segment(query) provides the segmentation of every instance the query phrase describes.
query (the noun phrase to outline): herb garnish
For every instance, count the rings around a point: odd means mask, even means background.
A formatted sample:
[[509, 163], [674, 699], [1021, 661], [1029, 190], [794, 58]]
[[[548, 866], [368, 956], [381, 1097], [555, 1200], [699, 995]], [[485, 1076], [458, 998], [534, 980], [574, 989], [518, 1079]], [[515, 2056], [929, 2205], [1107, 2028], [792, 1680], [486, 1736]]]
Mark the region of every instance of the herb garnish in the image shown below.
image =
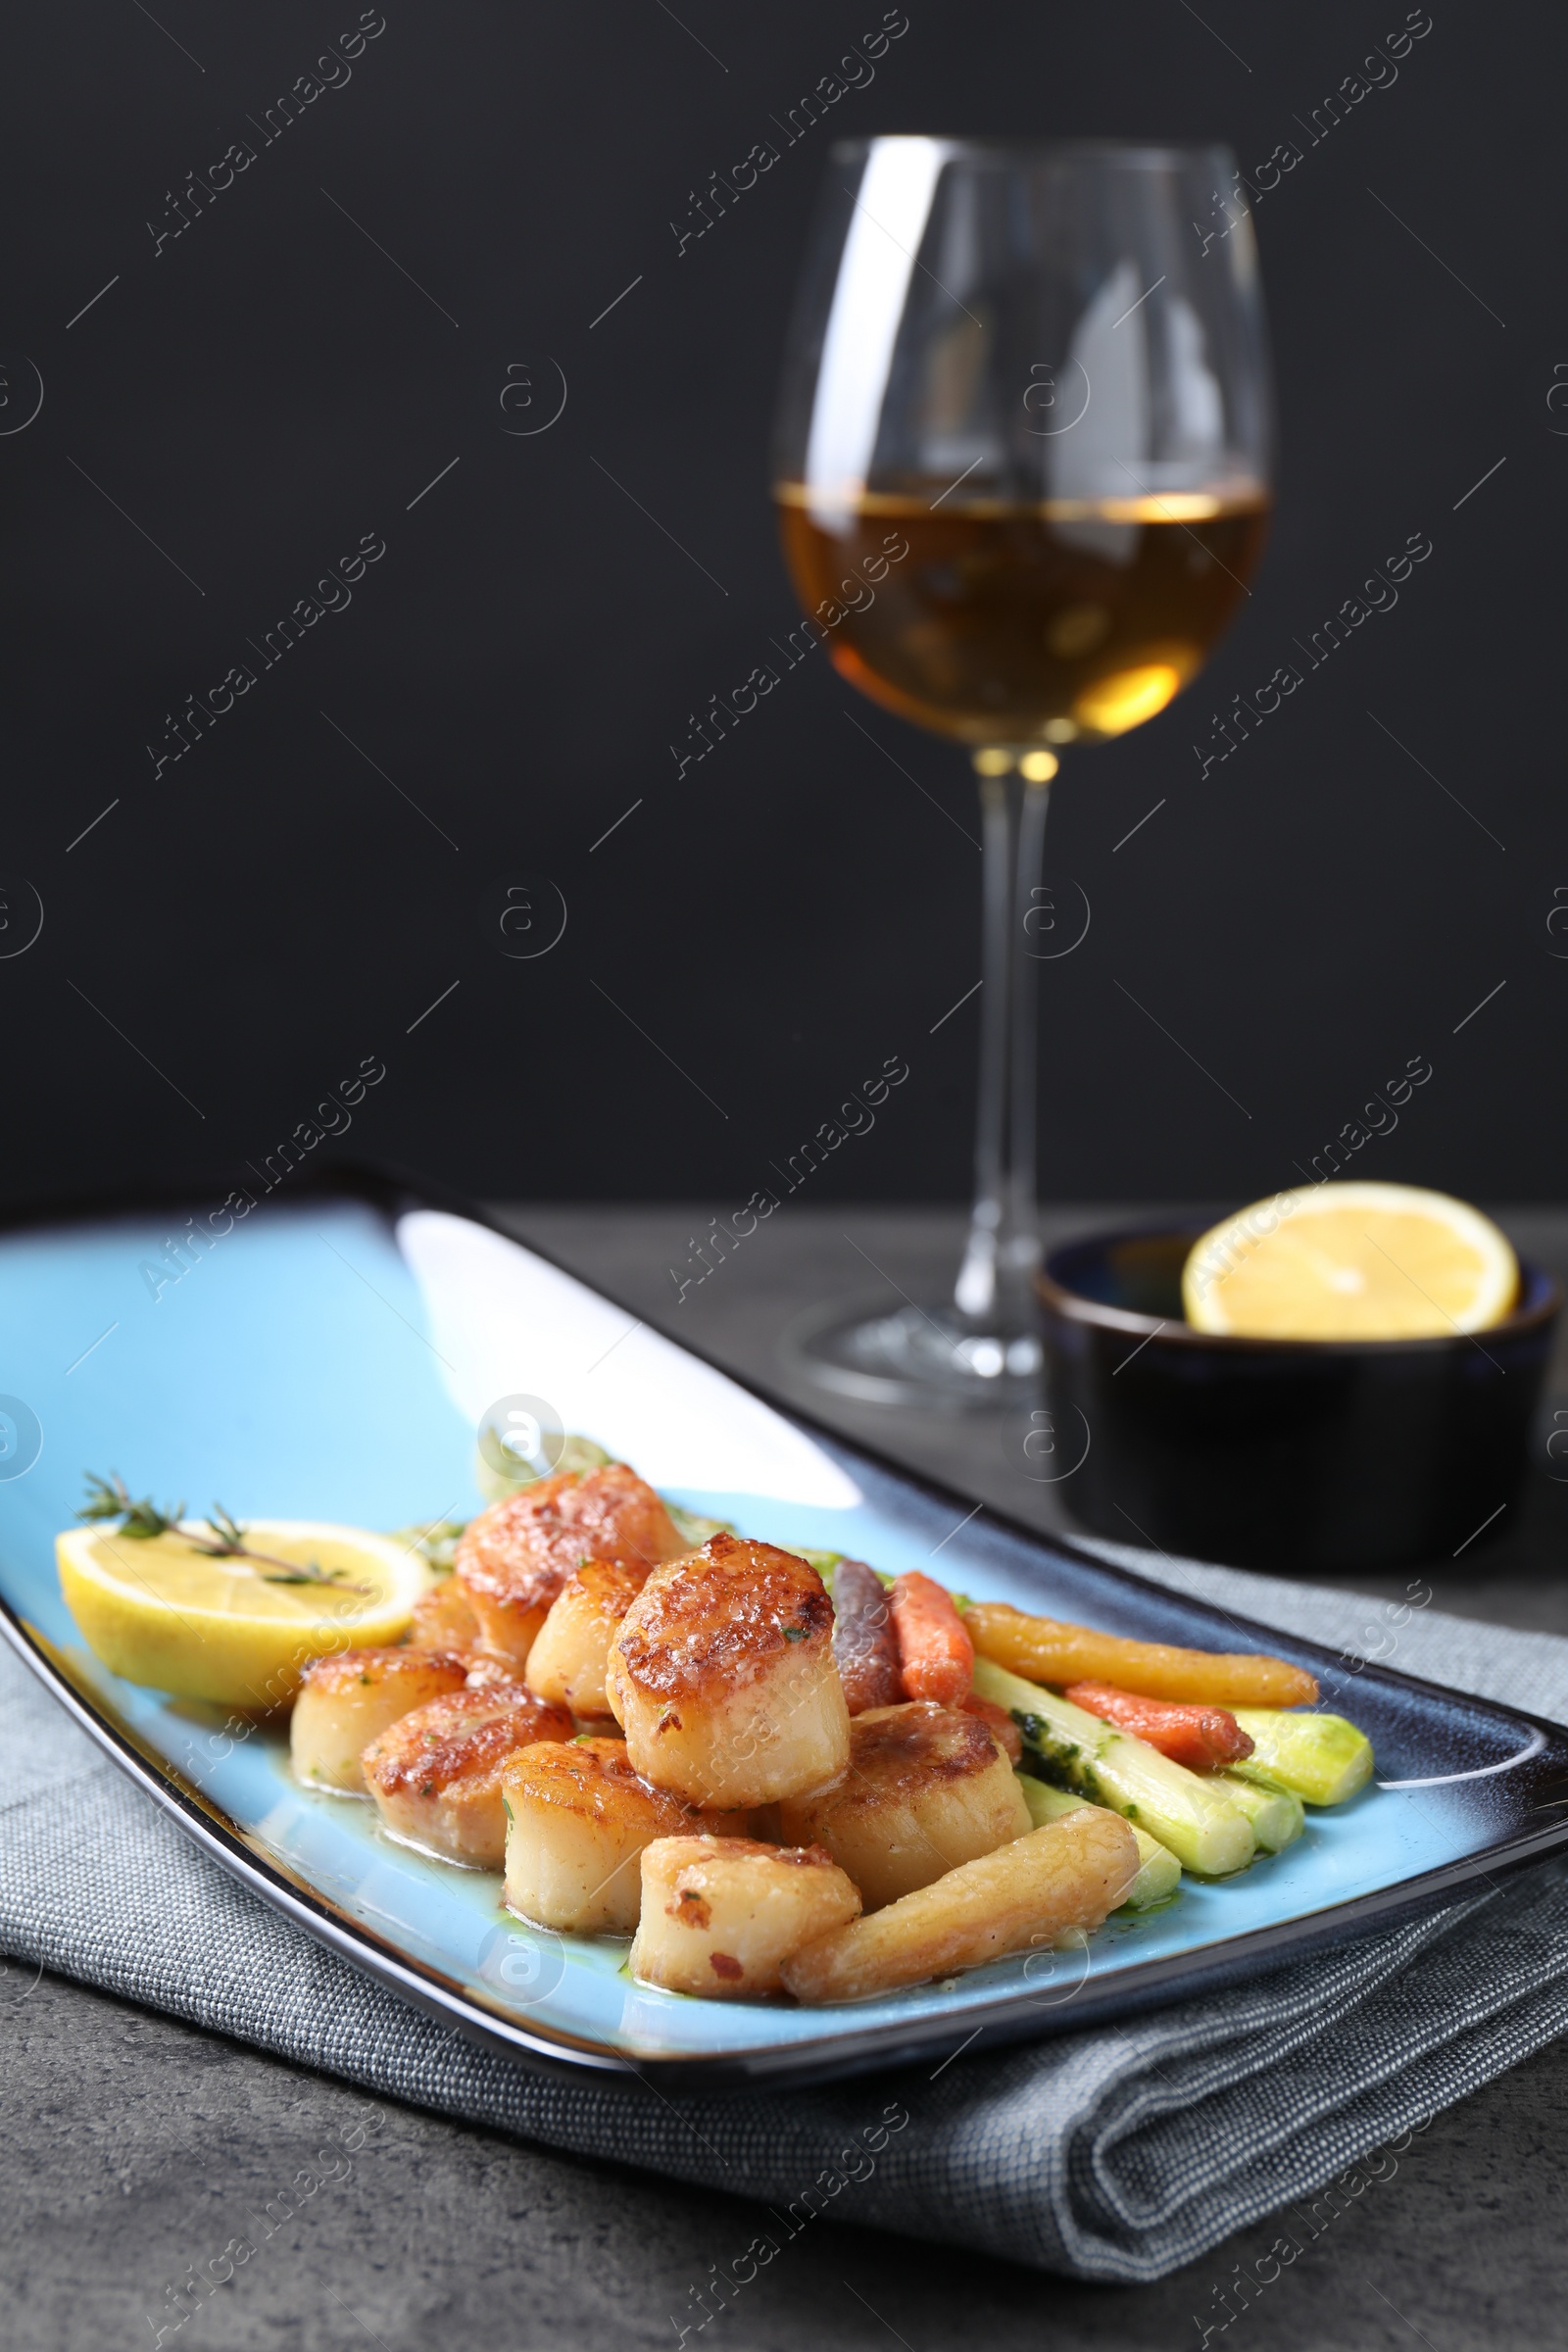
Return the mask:
[[121, 1535], [136, 1540], [151, 1540], [175, 1527], [186, 1509], [183, 1499], [167, 1512], [160, 1511], [150, 1498], [133, 1501], [120, 1474], [112, 1472], [109, 1481], [90, 1473], [86, 1474], [87, 1502], [74, 1513], [80, 1520], [97, 1521], [119, 1518]]
[[208, 1556], [242, 1559], [278, 1572], [260, 1576], [258, 1580], [274, 1584], [314, 1585], [373, 1598], [373, 1588], [344, 1582], [340, 1571], [322, 1571], [318, 1563], [302, 1564], [258, 1550], [246, 1544], [246, 1532], [216, 1499], [206, 1524], [207, 1536], [189, 1532], [181, 1525], [185, 1508], [183, 1500], [168, 1511], [162, 1510], [148, 1497], [133, 1500], [121, 1475], [112, 1471], [108, 1480], [86, 1473], [87, 1500], [75, 1516], [88, 1521], [120, 1520], [119, 1534], [131, 1540], [150, 1541], [169, 1533], [177, 1536], [192, 1548]]
[[406, 1550], [414, 1552], [440, 1576], [449, 1575], [454, 1570], [457, 1545], [466, 1530], [466, 1522], [437, 1520], [420, 1527], [410, 1526], [394, 1531], [392, 1540], [401, 1543]]

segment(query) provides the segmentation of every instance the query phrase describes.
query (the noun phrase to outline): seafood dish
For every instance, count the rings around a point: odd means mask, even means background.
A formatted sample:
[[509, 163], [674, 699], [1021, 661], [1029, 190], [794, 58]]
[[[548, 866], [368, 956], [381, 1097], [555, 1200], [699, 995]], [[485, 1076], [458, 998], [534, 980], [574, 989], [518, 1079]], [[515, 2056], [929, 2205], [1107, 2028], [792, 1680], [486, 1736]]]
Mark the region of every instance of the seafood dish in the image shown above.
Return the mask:
[[276, 1654], [277, 1627], [308, 1633], [272, 1684], [251, 1683], [274, 1718], [286, 1708], [293, 1780], [326, 1804], [370, 1804], [384, 1838], [459, 1869], [497, 1874], [508, 1913], [556, 1936], [630, 1938], [625, 1965], [635, 1984], [707, 2000], [843, 2004], [947, 1979], [1010, 1955], [1081, 1945], [1113, 1915], [1169, 1906], [1185, 1879], [1223, 1882], [1310, 1835], [1307, 1809], [1348, 1804], [1373, 1777], [1372, 1745], [1355, 1725], [1321, 1708], [1315, 1677], [1280, 1658], [1139, 1642], [956, 1593], [920, 1569], [892, 1574], [837, 1552], [792, 1550], [685, 1510], [588, 1439], [567, 1439], [568, 1465], [517, 1476], [470, 1522], [422, 1533], [386, 1566], [387, 1539], [274, 1520], [246, 1529], [216, 1508], [205, 1529], [131, 1495], [119, 1478], [92, 1481], [82, 1528], [58, 1539], [64, 1592], [87, 1641], [121, 1673], [220, 1698], [218, 1649], [199, 1627], [200, 1608], [224, 1609], [223, 1677], [243, 1668], [244, 1625], [254, 1619], [255, 1675]]

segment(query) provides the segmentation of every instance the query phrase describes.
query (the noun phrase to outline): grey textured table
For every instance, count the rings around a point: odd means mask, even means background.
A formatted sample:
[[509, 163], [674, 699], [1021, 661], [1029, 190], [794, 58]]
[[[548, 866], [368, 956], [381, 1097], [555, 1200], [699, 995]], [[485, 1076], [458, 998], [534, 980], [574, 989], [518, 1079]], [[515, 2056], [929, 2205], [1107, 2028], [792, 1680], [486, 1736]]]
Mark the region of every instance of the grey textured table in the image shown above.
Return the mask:
[[[385, 2106], [386, 2123], [354, 2158], [351, 2177], [321, 2186], [230, 2284], [164, 2343], [331, 2352], [377, 2341], [388, 2352], [475, 2343], [589, 2351], [675, 2344], [691, 2287], [750, 2230], [746, 2203], [531, 2148], [416, 2111]], [[6, 2294], [0, 2340], [22, 2352], [91, 2352], [157, 2341], [166, 2283], [221, 2246], [364, 2107], [359, 2089], [15, 1965], [0, 1972], [5, 2131], [0, 2135], [0, 2229]], [[1568, 2043], [1442, 2117], [1235, 2325], [1240, 2338], [1284, 2352], [1545, 2346], [1568, 2340], [1561, 2310], [1559, 2203], [1568, 2139]], [[793, 2243], [754, 2294], [713, 2325], [731, 2352], [904, 2346], [1158, 2348], [1195, 2344], [1234, 2263], [1261, 2256], [1275, 2232], [1266, 2222], [1177, 2278], [1144, 2290], [1085, 2287], [829, 2222]], [[629, 1304], [727, 1363], [786, 1388], [774, 1351], [782, 1326], [816, 1299], [877, 1283], [918, 1292], [940, 1283], [955, 1261], [960, 1221], [948, 1213], [792, 1208], [677, 1305], [669, 1272], [708, 1218], [689, 1210], [515, 1210], [515, 1228]], [[1525, 1503], [1485, 1546], [1428, 1569], [1441, 1607], [1508, 1624], [1568, 1632], [1568, 1495], [1541, 1465]], [[941, 1422], [814, 1400], [813, 1409], [974, 1495], [1041, 1526], [1063, 1526], [1059, 1495], [1025, 1477], [1025, 1418]], [[1503, 1218], [1528, 1253], [1568, 1272], [1568, 1218], [1536, 1211]], [[1054, 1218], [1060, 1233], [1110, 1219], [1102, 1209]], [[1405, 1578], [1347, 1580], [1395, 1597]]]

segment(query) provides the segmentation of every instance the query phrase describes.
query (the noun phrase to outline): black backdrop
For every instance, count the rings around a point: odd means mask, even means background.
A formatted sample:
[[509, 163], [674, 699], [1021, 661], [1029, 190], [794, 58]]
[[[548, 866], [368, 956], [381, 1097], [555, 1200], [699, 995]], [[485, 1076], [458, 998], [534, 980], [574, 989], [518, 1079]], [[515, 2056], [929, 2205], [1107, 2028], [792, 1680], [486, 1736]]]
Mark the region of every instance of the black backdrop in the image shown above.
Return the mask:
[[[1090, 935], [1043, 975], [1043, 1188], [1052, 1197], [1247, 1197], [1288, 1181], [1413, 1055], [1434, 1074], [1356, 1169], [1514, 1199], [1560, 1193], [1568, 877], [1557, 726], [1562, 597], [1548, 521], [1568, 493], [1560, 115], [1568, 38], [1559, 11], [1434, 3], [1430, 31], [1330, 129], [1318, 108], [1406, 18], [1398, 0], [1275, 6], [915, 0], [874, 75], [684, 251], [694, 205], [883, 15], [842, 0], [575, 0], [551, 7], [390, 0], [363, 45], [355, 6], [87, 3], [9, 12], [0, 510], [3, 514], [6, 1193], [13, 1198], [258, 1164], [367, 1058], [385, 1069], [341, 1143], [495, 1196], [742, 1198], [891, 1055], [910, 1066], [876, 1124], [814, 1179], [820, 1195], [953, 1198], [967, 1186], [976, 1004], [933, 1028], [978, 974], [973, 789], [957, 755], [864, 705], [814, 656], [712, 757], [678, 779], [669, 746], [795, 622], [765, 497], [772, 391], [801, 244], [831, 137], [887, 128], [1230, 138], [1249, 173], [1288, 140], [1301, 160], [1258, 210], [1282, 412], [1281, 508], [1257, 591], [1203, 680], [1153, 724], [1064, 768], [1048, 865], [1088, 893]], [[1414, 532], [1434, 545], [1394, 610], [1363, 624], [1256, 739], [1200, 778], [1212, 710], [1262, 680]], [[496, 914], [518, 876], [561, 892], [565, 934], [532, 961], [498, 954]], [[335, 604], [268, 667], [268, 632], [333, 568]], [[242, 663], [257, 680], [226, 708], [222, 681]]]

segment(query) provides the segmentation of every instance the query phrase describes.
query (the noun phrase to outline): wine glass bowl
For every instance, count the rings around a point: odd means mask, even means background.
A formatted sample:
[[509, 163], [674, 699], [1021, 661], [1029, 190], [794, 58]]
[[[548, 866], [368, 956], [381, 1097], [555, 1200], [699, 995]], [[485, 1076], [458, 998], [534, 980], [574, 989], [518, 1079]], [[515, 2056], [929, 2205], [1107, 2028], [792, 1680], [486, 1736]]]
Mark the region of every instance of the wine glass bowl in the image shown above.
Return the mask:
[[1244, 210], [1222, 239], [1194, 225], [1233, 174], [1228, 151], [1073, 141], [1030, 145], [897, 136], [835, 147], [789, 341], [774, 448], [774, 494], [789, 574], [838, 671], [877, 705], [967, 748], [981, 780], [986, 856], [977, 1200], [953, 1305], [824, 1323], [803, 1345], [812, 1375], [855, 1393], [960, 1403], [1013, 1394], [1037, 1372], [1034, 1046], [1035, 968], [1025, 934], [1040, 874], [1046, 792], [1063, 751], [1114, 738], [1157, 715], [1196, 674], [1246, 593], [1267, 531], [1270, 466], [1269, 382], [1255, 247]]
[[794, 586], [808, 612], [816, 612], [900, 539], [908, 545], [863, 611], [848, 608], [827, 641], [834, 667], [864, 694], [906, 719], [973, 747], [1065, 745], [1107, 740], [1157, 714], [1193, 677], [1239, 602], [1261, 548], [1268, 513], [1261, 497], [1222, 504], [1216, 496], [1152, 497], [1104, 502], [973, 500], [932, 513], [932, 484], [903, 498], [875, 492], [837, 512], [792, 483], [778, 492], [781, 531]]

